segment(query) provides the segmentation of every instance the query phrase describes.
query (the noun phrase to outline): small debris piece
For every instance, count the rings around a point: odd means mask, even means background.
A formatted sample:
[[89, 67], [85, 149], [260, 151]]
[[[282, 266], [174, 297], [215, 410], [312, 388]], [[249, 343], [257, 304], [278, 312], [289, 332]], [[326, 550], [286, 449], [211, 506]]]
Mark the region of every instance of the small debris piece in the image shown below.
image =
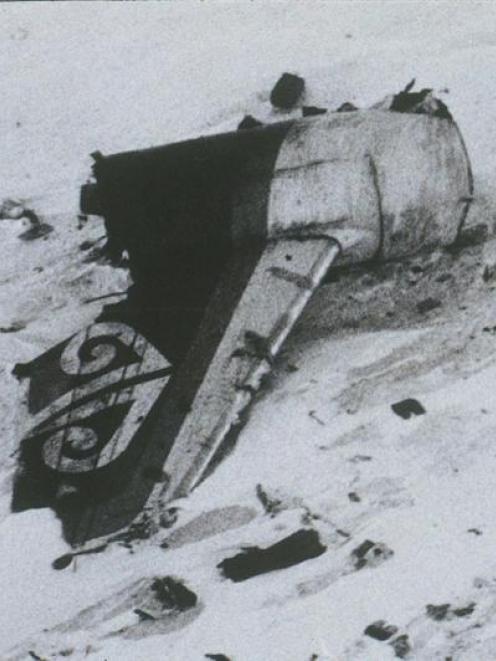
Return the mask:
[[151, 588], [157, 599], [162, 605], [162, 609], [173, 610], [181, 612], [191, 609], [197, 604], [197, 595], [186, 587], [183, 583], [169, 576], [154, 579]]
[[441, 621], [447, 618], [450, 606], [449, 602], [444, 604], [438, 605], [427, 604], [426, 608], [427, 616], [436, 621]]
[[31, 657], [37, 661], [48, 661], [45, 658], [40, 656], [33, 651], [29, 649], [28, 653]]
[[349, 102], [345, 102], [339, 106], [336, 111], [337, 112], [350, 112], [357, 111], [358, 109], [353, 103]]
[[351, 552], [355, 569], [359, 570], [367, 566], [373, 567], [392, 556], [394, 552], [384, 544], [374, 542], [370, 540], [366, 540]]
[[379, 620], [366, 627], [364, 634], [377, 640], [381, 641], [385, 641], [392, 637], [398, 631], [398, 627], [393, 625], [389, 625], [383, 620]]
[[327, 109], [314, 106], [303, 106], [302, 109], [302, 116], [304, 117], [315, 116], [327, 113]]
[[353, 502], [361, 502], [361, 500], [357, 493], [355, 492], [349, 492], [348, 495], [349, 500]]
[[22, 322], [15, 322], [8, 326], [4, 327], [0, 327], [0, 333], [12, 333], [17, 332], [26, 328], [26, 324]]
[[327, 550], [326, 546], [321, 543], [317, 531], [308, 529], [302, 529], [265, 549], [261, 549], [257, 547], [252, 547], [235, 556], [226, 559], [217, 565], [225, 576], [236, 582], [242, 581], [260, 574], [289, 567], [319, 556]]
[[323, 426], [325, 426], [325, 424], [317, 415], [315, 410], [310, 410], [312, 411], [309, 411], [308, 415], [320, 425]]
[[139, 608], [135, 608], [134, 610], [133, 608], [133, 612], [139, 616], [141, 621], [155, 621], [155, 619], [157, 619], [147, 612]]
[[261, 484], [256, 484], [256, 495], [263, 507], [266, 513], [273, 517], [281, 510], [282, 502], [281, 500], [271, 497], [267, 493], [263, 488]]
[[422, 415], [426, 413], [426, 411], [422, 405], [418, 400], [412, 398], [408, 398], [390, 405], [394, 413], [404, 419], [408, 419], [413, 416], [417, 416]]
[[[160, 513], [159, 523], [162, 528], [169, 528], [173, 526], [177, 522], [179, 514], [179, 509], [175, 507], [171, 507]], [[168, 546], [164, 546], [165, 549]]]
[[470, 604], [465, 607], [460, 608], [456, 609], [453, 609], [453, 614], [457, 617], [464, 617], [468, 616], [472, 614], [474, 610], [476, 605], [475, 602], [471, 602]]
[[405, 658], [410, 652], [412, 648], [409, 641], [408, 635], [402, 634], [389, 642], [393, 649], [397, 658]]
[[226, 655], [222, 654], [205, 654], [205, 658], [211, 659], [214, 661], [232, 661]]
[[52, 567], [57, 570], [61, 570], [66, 568], [71, 564], [74, 557], [73, 553], [69, 553], [61, 556], [55, 559], [52, 563]]
[[478, 536], [482, 535], [482, 531], [477, 528], [471, 528], [467, 530], [467, 532], [472, 533]]
[[444, 119], [452, 120], [452, 116], [444, 102], [432, 95], [433, 89], [424, 88], [418, 92], [410, 92], [416, 80], [414, 78], [402, 91], [394, 95], [389, 110], [396, 112], [420, 114], [425, 114]]
[[34, 225], [24, 232], [19, 235], [18, 238], [24, 241], [32, 241], [42, 237], [45, 237], [53, 231], [53, 227], [47, 223], [40, 223]]
[[464, 228], [460, 231], [456, 240], [451, 246], [447, 248], [448, 252], [456, 254], [462, 249], [465, 248], [479, 245], [487, 241], [489, 232], [488, 226], [484, 223], [478, 223], [478, 224]]
[[94, 242], [90, 240], [85, 240], [87, 241], [83, 241], [79, 246], [80, 251], [84, 251], [88, 250], [93, 247], [94, 243]]
[[416, 309], [420, 314], [424, 314], [428, 312], [441, 306], [441, 301], [440, 300], [429, 297], [417, 303]]
[[244, 117], [238, 125], [237, 129], [240, 130], [257, 128], [258, 127], [263, 126], [263, 123], [255, 118], [251, 115], [245, 115]]
[[278, 108], [288, 110], [294, 106], [300, 97], [304, 89], [304, 79], [296, 75], [284, 72], [275, 85], [271, 93], [270, 98], [272, 105]]

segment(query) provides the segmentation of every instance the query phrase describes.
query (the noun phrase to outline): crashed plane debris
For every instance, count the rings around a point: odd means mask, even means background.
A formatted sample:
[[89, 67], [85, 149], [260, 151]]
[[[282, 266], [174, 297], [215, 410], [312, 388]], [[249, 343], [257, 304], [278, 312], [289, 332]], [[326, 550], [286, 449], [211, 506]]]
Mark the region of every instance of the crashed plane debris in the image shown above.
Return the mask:
[[407, 256], [423, 248], [450, 244], [456, 239], [472, 198], [472, 180], [469, 159], [455, 122], [426, 115], [357, 110], [315, 116], [150, 149], [107, 156], [95, 154], [94, 183], [82, 187], [82, 213], [104, 216], [110, 249], [116, 259], [127, 250], [134, 284], [125, 301], [106, 308], [96, 323], [17, 371], [30, 377], [28, 405], [33, 424], [21, 447], [21, 466], [12, 503], [15, 509], [51, 504], [62, 519], [67, 540], [76, 545], [123, 528], [145, 509], [154, 511], [190, 491], [212, 471], [244, 423], [247, 407], [297, 319], [331, 265]]

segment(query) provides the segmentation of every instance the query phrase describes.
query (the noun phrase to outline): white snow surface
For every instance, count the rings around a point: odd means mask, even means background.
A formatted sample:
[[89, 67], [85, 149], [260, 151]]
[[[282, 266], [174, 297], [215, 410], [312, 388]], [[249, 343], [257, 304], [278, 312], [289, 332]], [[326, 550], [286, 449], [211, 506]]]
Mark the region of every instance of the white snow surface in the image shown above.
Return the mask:
[[[51, 234], [30, 243], [18, 239], [26, 220], [0, 220], [0, 425], [3, 441], [0, 457], [0, 658], [193, 661], [221, 652], [233, 661], [394, 660], [394, 646], [363, 634], [366, 627], [379, 619], [398, 627], [395, 636], [409, 636], [404, 659], [490, 661], [496, 659], [496, 430], [495, 195], [490, 184], [496, 162], [496, 93], [492, 86], [496, 64], [496, 6], [481, 2], [271, 2], [0, 3], [0, 202], [10, 197], [33, 209], [55, 228]], [[26, 387], [10, 374], [15, 363], [29, 361], [94, 320], [103, 303], [85, 300], [127, 288], [128, 272], [86, 259], [80, 243], [101, 239], [104, 225], [95, 218], [78, 230], [77, 199], [91, 164], [89, 152], [132, 149], [235, 128], [245, 113], [269, 122], [301, 114], [274, 112], [267, 98], [282, 71], [296, 72], [306, 78], [305, 104], [336, 108], [346, 100], [365, 108], [417, 78], [417, 88], [430, 87], [447, 103], [463, 134], [474, 169], [475, 199], [467, 223], [487, 225], [488, 237], [455, 253], [440, 251], [369, 272], [355, 268], [320, 288], [291, 336], [234, 449], [210, 478], [180, 503], [177, 524], [129, 550], [113, 544], [104, 553], [82, 556], [66, 570], [54, 571], [50, 562], [70, 549], [63, 540], [59, 522], [49, 509], [10, 514], [16, 450], [29, 422], [21, 412]], [[268, 546], [302, 527], [314, 527], [328, 548], [322, 556], [236, 584], [223, 577], [215, 565], [247, 545]], [[180, 579], [198, 595], [198, 607], [161, 626], [138, 622], [132, 595], [150, 577], [168, 575]], [[393, 552], [357, 571], [351, 552], [368, 538]], [[427, 413], [404, 421], [392, 412], [391, 404], [410, 396], [419, 399]], [[258, 483], [279, 505], [271, 517], [255, 493]], [[444, 620], [429, 618], [428, 605], [452, 605]], [[430, 296], [442, 305], [422, 315], [415, 306]], [[469, 614], [452, 613], [473, 604]], [[158, 544], [170, 535], [168, 550]]]

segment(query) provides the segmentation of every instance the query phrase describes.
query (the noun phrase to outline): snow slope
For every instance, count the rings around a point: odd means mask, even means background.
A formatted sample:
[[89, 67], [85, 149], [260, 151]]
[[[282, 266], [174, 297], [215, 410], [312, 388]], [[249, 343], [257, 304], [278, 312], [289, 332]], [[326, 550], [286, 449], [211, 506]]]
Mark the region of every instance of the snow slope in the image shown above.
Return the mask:
[[[0, 457], [0, 658], [46, 658], [193, 661], [218, 652], [236, 661], [384, 660], [403, 652], [363, 634], [369, 624], [382, 619], [398, 628], [394, 638], [408, 636], [404, 658], [486, 660], [496, 659], [495, 467], [496, 383], [494, 290], [496, 286], [495, 197], [490, 189], [496, 143], [496, 97], [489, 84], [496, 64], [496, 11], [491, 4], [474, 2], [335, 2], [75, 3], [1, 3], [0, 8], [0, 146], [0, 199], [20, 198], [55, 228], [45, 239], [23, 242], [23, 220], [0, 220], [0, 421], [4, 442]], [[340, 273], [317, 293], [291, 337], [232, 454], [189, 498], [179, 503], [178, 523], [130, 549], [115, 544], [101, 554], [82, 556], [64, 571], [54, 571], [51, 561], [68, 551], [55, 516], [47, 509], [9, 515], [16, 449], [27, 422], [21, 414], [24, 388], [10, 373], [15, 362], [30, 360], [94, 319], [103, 302], [86, 300], [127, 288], [127, 272], [90, 260], [80, 244], [100, 240], [105, 230], [97, 220], [77, 229], [77, 195], [90, 167], [89, 152], [134, 148], [234, 128], [246, 112], [269, 122], [288, 116], [271, 110], [267, 99], [274, 81], [285, 70], [298, 72], [307, 82], [305, 103], [335, 108], [346, 100], [364, 108], [416, 78], [419, 87], [433, 87], [455, 115], [472, 160], [477, 195], [467, 225], [488, 228], [469, 233], [458, 251], [440, 251], [368, 272], [360, 268]], [[267, 546], [303, 526], [316, 528], [328, 552], [297, 566], [237, 583], [224, 579], [215, 565], [245, 545]], [[132, 611], [146, 596], [149, 577], [175, 575], [199, 596], [193, 610], [149, 623]], [[384, 545], [385, 552], [357, 570], [352, 551], [367, 539]], [[426, 414], [405, 421], [393, 413], [390, 405], [411, 396], [421, 401]], [[277, 505], [271, 517], [257, 497], [257, 484]], [[430, 297], [441, 305], [421, 314], [417, 306]], [[426, 606], [451, 604], [437, 620]]]

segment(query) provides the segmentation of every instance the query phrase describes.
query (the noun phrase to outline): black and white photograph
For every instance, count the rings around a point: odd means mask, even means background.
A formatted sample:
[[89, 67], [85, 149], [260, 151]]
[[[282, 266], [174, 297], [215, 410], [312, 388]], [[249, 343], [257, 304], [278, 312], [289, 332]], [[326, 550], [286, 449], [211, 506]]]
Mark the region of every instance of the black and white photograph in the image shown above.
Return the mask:
[[473, 0], [0, 0], [0, 661], [496, 661], [496, 86], [496, 3]]

